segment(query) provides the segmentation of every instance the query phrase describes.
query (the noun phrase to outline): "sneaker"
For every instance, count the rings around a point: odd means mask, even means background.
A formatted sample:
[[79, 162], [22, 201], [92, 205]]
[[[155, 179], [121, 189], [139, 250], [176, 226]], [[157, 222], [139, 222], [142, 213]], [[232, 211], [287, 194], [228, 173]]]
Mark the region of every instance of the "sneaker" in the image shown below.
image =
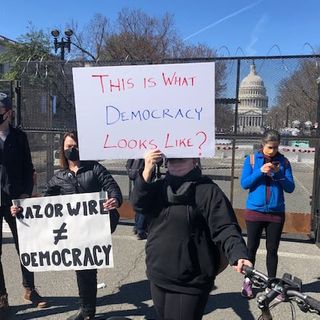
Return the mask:
[[8, 299], [8, 295], [6, 294], [2, 295], [0, 297], [0, 311], [3, 312], [7, 311], [9, 307]]
[[252, 290], [252, 282], [249, 280], [251, 279], [245, 278], [241, 291], [241, 295], [246, 298], [251, 299], [254, 297]]
[[46, 308], [48, 305], [47, 301], [41, 296], [35, 288], [31, 289], [29, 288], [25, 288], [25, 292], [23, 297], [25, 301], [33, 303], [36, 307], [41, 308]]
[[137, 235], [138, 232], [136, 228], [134, 226], [133, 229], [133, 234], [136, 235]]
[[143, 240], [147, 239], [147, 233], [145, 232], [138, 232], [137, 235], [137, 239], [139, 240]]
[[77, 313], [67, 318], [67, 320], [94, 320], [95, 318], [95, 316], [94, 315], [90, 316], [84, 316], [81, 309], [79, 309]]

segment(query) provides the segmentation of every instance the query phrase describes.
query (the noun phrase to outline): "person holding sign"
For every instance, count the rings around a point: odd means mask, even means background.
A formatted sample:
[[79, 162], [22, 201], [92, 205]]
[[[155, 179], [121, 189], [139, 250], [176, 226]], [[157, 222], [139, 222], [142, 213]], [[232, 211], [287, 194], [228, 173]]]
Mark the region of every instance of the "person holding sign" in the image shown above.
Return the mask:
[[145, 166], [143, 171], [136, 180], [131, 199], [135, 209], [148, 216], [150, 221], [148, 239], [146, 245], [146, 257], [147, 275], [150, 282], [151, 293], [157, 316], [159, 320], [170, 319], [198, 320], [202, 319], [203, 313], [216, 276], [228, 263], [222, 264], [223, 253], [236, 271], [241, 272], [243, 265], [252, 265], [248, 258], [247, 249], [241, 234], [241, 231], [230, 203], [220, 188], [207, 177], [203, 175], [194, 158], [177, 159], [169, 158], [167, 162], [167, 172], [164, 179], [151, 182], [151, 175], [157, 162], [161, 160], [163, 154], [158, 150], [148, 151], [145, 157]]
[[[3, 238], [2, 237], [2, 228], [3, 218], [8, 223], [13, 237], [16, 248], [19, 254], [18, 238], [16, 220], [10, 213], [10, 207], [12, 203], [12, 199], [22, 198], [30, 198], [33, 188], [33, 176], [34, 172], [29, 145], [26, 134], [21, 130], [10, 125], [12, 114], [12, 106], [11, 101], [7, 95], [0, 92], [0, 170], [1, 174], [0, 213], [0, 312], [5, 312], [9, 309], [8, 297], [6, 288], [1, 260]], [[38, 308], [43, 308], [47, 306], [46, 300], [40, 296], [35, 288], [34, 279], [34, 274], [30, 272], [21, 264], [22, 277], [23, 281], [22, 283], [25, 290], [24, 299], [35, 304]]]
[[[78, 140], [76, 132], [68, 132], [64, 134], [60, 150], [60, 164], [61, 168], [48, 183], [45, 193], [46, 196], [74, 194], [75, 193], [84, 193], [104, 191], [109, 195], [103, 204], [104, 210], [112, 210], [119, 207], [122, 203], [122, 194], [119, 186], [105, 167], [95, 161], [80, 161], [79, 157]], [[81, 270], [76, 271], [77, 282], [79, 291], [80, 301], [80, 308], [77, 314], [68, 318], [68, 320], [89, 320], [94, 319], [96, 307], [97, 283], [97, 269]], [[112, 214], [110, 218], [112, 224]], [[111, 224], [111, 230], [114, 228]], [[103, 230], [98, 231], [103, 233]]]

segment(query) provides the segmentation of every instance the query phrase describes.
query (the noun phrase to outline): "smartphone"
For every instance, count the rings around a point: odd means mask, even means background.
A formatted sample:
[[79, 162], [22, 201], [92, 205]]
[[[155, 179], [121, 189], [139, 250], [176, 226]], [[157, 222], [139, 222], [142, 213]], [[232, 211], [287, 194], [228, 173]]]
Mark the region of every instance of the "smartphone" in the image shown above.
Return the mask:
[[280, 161], [272, 161], [272, 163], [275, 167], [279, 167], [280, 165]]

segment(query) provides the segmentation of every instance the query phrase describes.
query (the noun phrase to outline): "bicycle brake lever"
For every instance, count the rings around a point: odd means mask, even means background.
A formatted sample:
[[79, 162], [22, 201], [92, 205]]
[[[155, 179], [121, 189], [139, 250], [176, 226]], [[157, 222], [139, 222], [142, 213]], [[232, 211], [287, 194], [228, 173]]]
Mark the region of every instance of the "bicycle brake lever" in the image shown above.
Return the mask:
[[309, 312], [309, 308], [307, 304], [304, 302], [300, 300], [296, 300], [296, 302], [300, 310], [305, 313]]

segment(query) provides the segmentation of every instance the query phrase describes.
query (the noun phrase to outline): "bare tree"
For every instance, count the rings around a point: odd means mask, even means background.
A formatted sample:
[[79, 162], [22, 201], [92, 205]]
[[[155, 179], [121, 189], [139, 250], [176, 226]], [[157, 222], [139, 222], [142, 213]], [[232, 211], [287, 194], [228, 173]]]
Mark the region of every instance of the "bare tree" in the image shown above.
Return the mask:
[[69, 26], [74, 32], [72, 38], [72, 42], [75, 47], [72, 51], [73, 56], [75, 59], [90, 60], [96, 61], [100, 60], [101, 51], [105, 44], [110, 34], [111, 27], [108, 19], [104, 16], [100, 14], [96, 14], [82, 29], [80, 29], [78, 23], [74, 21], [71, 22]]
[[231, 131], [232, 127], [234, 124], [234, 113], [231, 105], [228, 105], [217, 103], [215, 107], [215, 128], [216, 132], [221, 132], [226, 133]]
[[268, 113], [266, 117], [265, 123], [266, 127], [273, 129], [279, 130], [285, 126], [285, 115], [284, 111], [281, 107], [277, 106], [275, 107], [273, 107]]
[[319, 67], [315, 60], [303, 60], [299, 65], [296, 71], [292, 73], [289, 77], [281, 81], [279, 86], [277, 100], [278, 103], [277, 112], [280, 119], [283, 123], [290, 122], [294, 120], [298, 120], [301, 122], [310, 121], [315, 122], [316, 116], [316, 110], [318, 97], [317, 94], [317, 87], [316, 80], [319, 75]]
[[168, 55], [172, 46], [176, 41], [176, 32], [174, 28], [173, 15], [166, 14], [161, 18], [150, 17], [140, 10], [135, 10], [123, 9], [119, 14], [116, 26], [116, 31], [111, 34], [106, 41], [102, 50], [104, 60], [147, 60], [158, 61], [169, 56]]

